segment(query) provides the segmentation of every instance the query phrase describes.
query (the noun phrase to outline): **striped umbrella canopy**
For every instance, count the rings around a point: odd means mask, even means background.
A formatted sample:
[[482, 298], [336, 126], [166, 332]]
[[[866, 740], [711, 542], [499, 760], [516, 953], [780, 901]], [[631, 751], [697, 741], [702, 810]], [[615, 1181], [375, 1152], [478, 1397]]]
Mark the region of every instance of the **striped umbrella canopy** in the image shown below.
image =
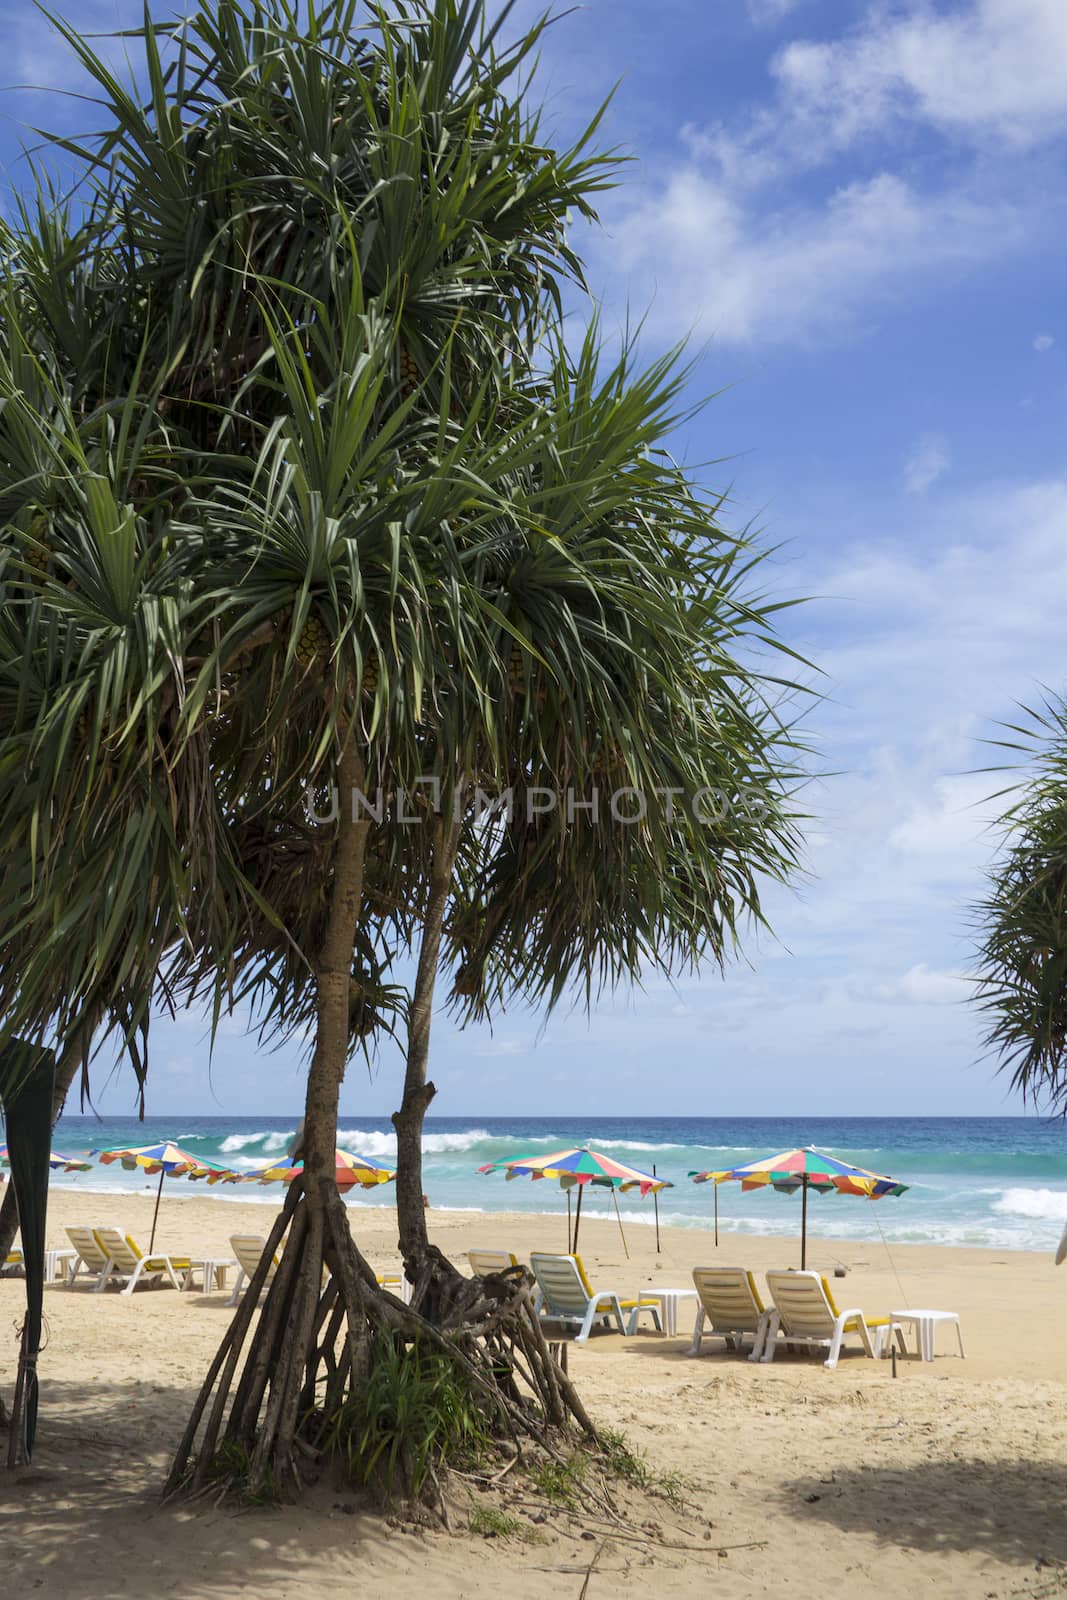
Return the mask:
[[689, 1173], [696, 1183], [712, 1182], [716, 1185], [728, 1181], [740, 1181], [744, 1192], [770, 1186], [781, 1192], [792, 1193], [800, 1189], [802, 1196], [802, 1212], [801, 1267], [806, 1266], [806, 1209], [809, 1190], [822, 1194], [833, 1192], [875, 1200], [887, 1196], [900, 1196], [909, 1187], [893, 1179], [838, 1159], [812, 1146], [808, 1146], [764, 1158], [726, 1170]]
[[[68, 1157], [53, 1151], [49, 1154], [49, 1167], [53, 1170], [78, 1171], [90, 1170], [91, 1162], [72, 1157]], [[0, 1149], [0, 1165], [10, 1166], [7, 1144], [1, 1144]]]
[[638, 1189], [642, 1197], [674, 1186], [671, 1182], [633, 1168], [589, 1147], [575, 1147], [542, 1155], [528, 1155], [489, 1163], [477, 1169], [481, 1173], [504, 1172], [507, 1180], [527, 1176], [534, 1180], [555, 1178], [568, 1194], [568, 1213], [570, 1191], [577, 1186], [578, 1198], [572, 1241], [568, 1227], [568, 1249], [576, 1251], [584, 1187], [592, 1185], [612, 1188], [618, 1218], [617, 1193]]
[[213, 1176], [216, 1182], [231, 1170], [186, 1151], [167, 1139], [158, 1143], [142, 1147], [102, 1149], [89, 1152], [103, 1164], [118, 1162], [127, 1170], [142, 1170], [149, 1174], [159, 1173], [160, 1177], [153, 1217], [149, 1253], [153, 1252], [159, 1206], [164, 1180], [167, 1175], [187, 1177], [194, 1180]]
[[[395, 1170], [381, 1167], [359, 1156], [338, 1148], [335, 1152], [337, 1186], [343, 1192], [358, 1186], [369, 1188], [388, 1182], [395, 1178]], [[273, 1164], [243, 1174], [224, 1174], [219, 1177], [209, 1177], [209, 1183], [221, 1181], [249, 1183], [291, 1182], [304, 1171], [303, 1160]]]

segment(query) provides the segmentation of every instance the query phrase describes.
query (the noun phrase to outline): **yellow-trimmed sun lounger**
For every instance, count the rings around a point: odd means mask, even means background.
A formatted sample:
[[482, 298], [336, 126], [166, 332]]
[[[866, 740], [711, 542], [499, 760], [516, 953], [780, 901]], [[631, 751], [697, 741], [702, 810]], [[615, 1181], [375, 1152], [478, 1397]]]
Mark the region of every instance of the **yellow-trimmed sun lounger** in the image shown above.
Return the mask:
[[158, 1254], [146, 1257], [135, 1239], [115, 1228], [98, 1228], [93, 1230], [96, 1241], [107, 1258], [107, 1267], [101, 1274], [95, 1289], [100, 1292], [114, 1278], [126, 1278], [123, 1294], [131, 1294], [142, 1279], [168, 1278], [175, 1289], [182, 1289], [181, 1277], [192, 1268], [191, 1258]]
[[762, 1346], [756, 1345], [749, 1361], [773, 1362], [776, 1343], [828, 1351], [825, 1368], [834, 1370], [846, 1337], [856, 1335], [868, 1357], [881, 1356], [886, 1338], [895, 1336], [904, 1350], [903, 1331], [886, 1316], [868, 1317], [858, 1308], [838, 1309], [827, 1279], [813, 1271], [768, 1270], [766, 1277], [773, 1307], [768, 1318]]
[[592, 1288], [580, 1257], [573, 1255], [551, 1255], [534, 1252], [530, 1259], [531, 1269], [541, 1295], [540, 1313], [543, 1320], [579, 1325], [574, 1343], [585, 1343], [595, 1322], [614, 1323], [621, 1334], [628, 1335], [623, 1311], [647, 1311], [652, 1317], [656, 1330], [663, 1331], [658, 1300], [636, 1298], [622, 1299], [617, 1291]]
[[702, 1339], [721, 1338], [728, 1350], [740, 1349], [745, 1343], [762, 1344], [768, 1314], [756, 1286], [753, 1272], [740, 1268], [694, 1268], [692, 1274], [699, 1301], [699, 1306], [689, 1355], [700, 1355]]
[[65, 1231], [75, 1253], [66, 1273], [65, 1284], [68, 1289], [72, 1287], [79, 1272], [84, 1268], [88, 1275], [100, 1275], [109, 1272], [109, 1258], [97, 1240], [94, 1230], [89, 1226], [66, 1227]]
[[477, 1277], [506, 1270], [519, 1265], [518, 1258], [510, 1251], [493, 1249], [473, 1249], [467, 1252], [472, 1274]]
[[[246, 1279], [250, 1280], [258, 1268], [266, 1243], [264, 1236], [242, 1235], [230, 1236], [230, 1246], [237, 1261], [238, 1269], [233, 1289], [227, 1302], [228, 1305], [234, 1305], [240, 1297]], [[280, 1253], [273, 1256], [264, 1281], [264, 1289], [272, 1281], [280, 1263]]]

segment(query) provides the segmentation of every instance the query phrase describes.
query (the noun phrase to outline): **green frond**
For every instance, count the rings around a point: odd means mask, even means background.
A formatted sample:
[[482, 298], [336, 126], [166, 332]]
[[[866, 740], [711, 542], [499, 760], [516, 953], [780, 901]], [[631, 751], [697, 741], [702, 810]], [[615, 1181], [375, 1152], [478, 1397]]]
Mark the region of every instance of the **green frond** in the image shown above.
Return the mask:
[[[591, 217], [619, 162], [593, 148], [597, 119], [570, 150], [546, 143], [525, 82], [545, 21], [508, 46], [480, 0], [416, 0], [390, 7], [329, 0], [309, 13], [282, 0], [212, 0], [179, 21], [130, 31], [141, 61], [126, 79], [69, 25], [59, 29], [90, 79], [104, 131], [53, 145], [82, 169], [76, 193], [63, 202], [43, 170], [0, 228], [0, 1006], [4, 1036], [119, 1038], [143, 1076], [146, 1028], [154, 1005], [254, 1006], [268, 1042], [310, 1029], [335, 832], [326, 817], [338, 749], [356, 738], [375, 810], [353, 975], [352, 1051], [405, 1021], [394, 961], [419, 936], [434, 834], [420, 779], [433, 774], [462, 840], [445, 944], [459, 1013], [484, 1014], [518, 996], [539, 1004], [703, 960], [725, 963], [761, 910], [764, 886], [797, 870], [804, 749], [796, 723], [797, 663], [777, 632], [782, 603], [759, 592], [761, 547], [722, 526], [719, 499], [702, 493], [669, 456], [670, 433], [689, 412], [681, 350], [639, 367], [632, 338], [609, 355], [595, 316], [576, 348], [563, 337], [563, 296], [583, 283], [567, 217]], [[569, 826], [562, 812], [527, 823], [524, 798], [537, 785], [584, 798], [606, 786], [728, 793], [722, 817], [651, 813], [637, 825]], [[519, 798], [510, 820], [480, 818], [477, 791]]]
[[1027, 711], [1024, 722], [1004, 730], [1016, 737], [996, 742], [1014, 756], [1010, 802], [1000, 818], [1001, 847], [990, 871], [986, 894], [974, 910], [979, 939], [976, 999], [987, 1021], [985, 1041], [1024, 1098], [1067, 1113], [1067, 706], [1054, 700], [1041, 709]]

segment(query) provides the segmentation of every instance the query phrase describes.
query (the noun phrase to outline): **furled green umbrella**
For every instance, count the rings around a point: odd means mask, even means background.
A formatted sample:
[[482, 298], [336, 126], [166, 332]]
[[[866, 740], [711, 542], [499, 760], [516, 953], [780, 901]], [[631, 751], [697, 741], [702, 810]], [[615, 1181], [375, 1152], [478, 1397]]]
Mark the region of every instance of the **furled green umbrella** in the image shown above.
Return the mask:
[[689, 1176], [699, 1183], [711, 1181], [716, 1185], [728, 1181], [740, 1181], [744, 1191], [770, 1186], [781, 1192], [793, 1193], [800, 1189], [802, 1198], [801, 1269], [806, 1266], [806, 1240], [807, 1200], [809, 1190], [822, 1194], [833, 1192], [875, 1199], [888, 1195], [898, 1196], [906, 1192], [907, 1186], [894, 1179], [842, 1161], [812, 1147], [803, 1147], [721, 1171], [690, 1172]]
[[25, 1275], [27, 1313], [22, 1330], [18, 1370], [8, 1445], [8, 1467], [31, 1461], [38, 1414], [38, 1381], [37, 1366], [43, 1318], [45, 1232], [55, 1059], [53, 1051], [38, 1048], [18, 1039], [0, 1048], [0, 1093], [10, 1150], [9, 1160], [18, 1206]]

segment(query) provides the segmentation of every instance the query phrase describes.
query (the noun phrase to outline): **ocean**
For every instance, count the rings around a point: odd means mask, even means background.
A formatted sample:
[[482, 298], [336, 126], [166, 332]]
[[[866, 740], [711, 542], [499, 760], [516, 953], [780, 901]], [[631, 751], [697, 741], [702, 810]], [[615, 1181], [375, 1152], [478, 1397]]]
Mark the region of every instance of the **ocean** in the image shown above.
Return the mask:
[[[566, 1200], [554, 1183], [479, 1174], [478, 1167], [496, 1159], [579, 1144], [601, 1148], [616, 1159], [673, 1181], [658, 1199], [662, 1224], [707, 1231], [712, 1223], [713, 1186], [692, 1184], [688, 1171], [730, 1167], [806, 1143], [910, 1185], [905, 1195], [873, 1202], [834, 1194], [809, 1200], [809, 1233], [819, 1238], [1052, 1250], [1067, 1219], [1067, 1124], [1035, 1118], [512, 1118], [430, 1118], [426, 1123], [424, 1188], [433, 1207], [462, 1211], [517, 1211], [564, 1217]], [[65, 1116], [55, 1132], [55, 1148], [66, 1155], [169, 1138], [199, 1155], [245, 1171], [282, 1155], [296, 1125], [296, 1117], [180, 1117], [147, 1120]], [[720, 1228], [742, 1234], [788, 1234], [799, 1229], [799, 1198], [766, 1190], [744, 1194], [737, 1183], [718, 1187]], [[391, 1166], [395, 1158], [395, 1138], [388, 1119], [342, 1118], [341, 1147]], [[154, 1189], [157, 1179], [98, 1164], [83, 1174], [53, 1174], [55, 1186], [91, 1193]], [[200, 1196], [278, 1205], [282, 1186], [214, 1186], [177, 1179], [167, 1182], [167, 1197]], [[631, 1193], [618, 1199], [627, 1226], [653, 1226], [653, 1200]], [[593, 1188], [583, 1199], [583, 1216], [614, 1216], [609, 1191]], [[383, 1186], [369, 1192], [354, 1190], [349, 1205], [389, 1203], [393, 1189]]]

